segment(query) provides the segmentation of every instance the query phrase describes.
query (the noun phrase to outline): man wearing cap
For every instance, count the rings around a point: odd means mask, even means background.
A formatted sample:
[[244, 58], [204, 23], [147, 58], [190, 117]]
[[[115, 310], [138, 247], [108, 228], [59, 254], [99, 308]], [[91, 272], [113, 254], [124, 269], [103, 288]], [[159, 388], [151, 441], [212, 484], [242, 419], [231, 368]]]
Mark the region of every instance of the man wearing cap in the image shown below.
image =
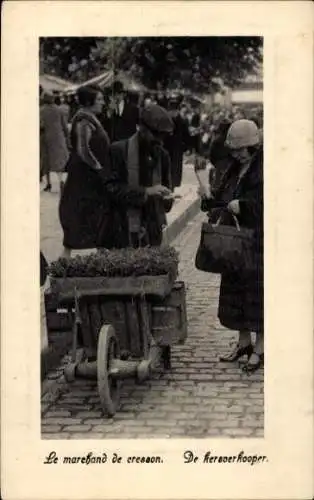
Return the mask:
[[168, 153], [162, 147], [164, 137], [173, 132], [173, 122], [165, 109], [157, 105], [152, 104], [142, 110], [138, 131], [129, 139], [113, 143], [110, 150], [111, 162], [111, 171], [108, 175], [105, 183], [111, 206], [110, 216], [102, 230], [101, 239], [105, 248], [134, 246], [135, 247], [148, 245], [153, 246], [159, 246], [162, 242], [162, 230], [166, 222], [166, 213], [170, 211], [173, 203], [170, 158]]

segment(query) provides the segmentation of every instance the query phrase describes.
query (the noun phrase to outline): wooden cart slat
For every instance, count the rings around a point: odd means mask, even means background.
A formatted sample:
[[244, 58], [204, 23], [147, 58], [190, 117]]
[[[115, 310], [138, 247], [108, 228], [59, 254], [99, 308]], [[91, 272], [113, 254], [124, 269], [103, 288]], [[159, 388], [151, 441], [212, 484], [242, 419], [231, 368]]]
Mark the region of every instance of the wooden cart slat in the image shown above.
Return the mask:
[[51, 289], [54, 293], [59, 294], [60, 298], [66, 299], [71, 297], [76, 289], [78, 294], [82, 295], [86, 294], [91, 295], [129, 296], [142, 295], [153, 295], [161, 297], [167, 296], [170, 292], [174, 282], [174, 277], [169, 274], [168, 275], [129, 277], [114, 277], [110, 278], [104, 277], [84, 277], [50, 278]]
[[157, 299], [150, 302], [150, 307], [152, 334], [155, 340], [162, 345], [167, 345], [180, 344], [184, 343], [187, 337], [187, 323], [186, 300], [185, 282], [177, 281], [174, 285], [171, 293], [163, 299]]
[[139, 324], [137, 306], [136, 301], [132, 300], [126, 302], [125, 316], [126, 324], [126, 330], [129, 342], [128, 341], [129, 346], [128, 350], [131, 352], [134, 357], [138, 357], [142, 355], [142, 349], [140, 337], [140, 328]]

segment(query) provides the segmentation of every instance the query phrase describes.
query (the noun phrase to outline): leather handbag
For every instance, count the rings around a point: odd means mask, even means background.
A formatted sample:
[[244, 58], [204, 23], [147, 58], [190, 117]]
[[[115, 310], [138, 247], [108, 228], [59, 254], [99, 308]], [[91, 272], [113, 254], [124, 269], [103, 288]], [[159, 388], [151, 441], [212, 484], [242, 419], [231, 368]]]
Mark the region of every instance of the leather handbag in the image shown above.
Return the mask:
[[256, 257], [254, 249], [254, 230], [240, 227], [238, 219], [233, 215], [235, 226], [221, 224], [221, 216], [218, 220], [216, 224], [206, 223], [202, 224], [200, 243], [196, 254], [195, 263], [196, 269], [210, 273], [221, 274], [227, 272], [248, 272], [256, 270]]

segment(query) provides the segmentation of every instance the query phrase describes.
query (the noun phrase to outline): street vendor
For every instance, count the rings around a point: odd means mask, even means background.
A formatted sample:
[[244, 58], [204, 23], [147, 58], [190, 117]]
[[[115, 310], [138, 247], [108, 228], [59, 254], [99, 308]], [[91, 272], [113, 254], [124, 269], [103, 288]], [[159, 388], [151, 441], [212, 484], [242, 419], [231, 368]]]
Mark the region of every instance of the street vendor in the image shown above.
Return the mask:
[[102, 231], [102, 238], [103, 246], [107, 248], [121, 248], [129, 246], [159, 246], [162, 242], [162, 231], [167, 222], [165, 214], [171, 210], [173, 203], [171, 173], [171, 164], [169, 155], [163, 147], [164, 137], [173, 132], [173, 121], [165, 109], [157, 105], [152, 104], [142, 110], [139, 127], [136, 133], [128, 139], [113, 143], [110, 148], [111, 166], [111, 171], [107, 178], [105, 183], [111, 207], [109, 219]]

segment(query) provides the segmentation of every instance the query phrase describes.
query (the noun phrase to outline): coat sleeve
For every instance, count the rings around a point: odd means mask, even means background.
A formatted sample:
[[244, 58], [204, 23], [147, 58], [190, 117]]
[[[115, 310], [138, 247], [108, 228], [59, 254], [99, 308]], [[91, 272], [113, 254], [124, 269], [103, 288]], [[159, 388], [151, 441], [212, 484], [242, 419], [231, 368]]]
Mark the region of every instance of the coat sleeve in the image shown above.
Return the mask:
[[86, 120], [82, 120], [77, 123], [76, 127], [77, 141], [77, 154], [83, 161], [85, 163], [95, 170], [101, 170], [102, 168], [100, 164], [97, 159], [92, 152], [90, 146], [90, 141], [93, 133], [93, 129], [91, 124]]
[[260, 167], [254, 173], [251, 177], [248, 187], [243, 195], [239, 197], [240, 209], [240, 214], [245, 220], [249, 222], [250, 226], [254, 227], [258, 227], [262, 224], [263, 214], [263, 178], [262, 167]]
[[219, 184], [216, 188], [212, 189], [212, 198], [210, 199], [203, 197], [202, 196], [201, 203], [201, 211], [206, 212], [208, 212], [213, 209], [218, 208], [225, 208], [226, 206], [226, 202], [222, 200], [222, 195], [227, 178], [229, 171], [226, 171], [222, 177], [222, 178]]
[[104, 180], [107, 192], [113, 203], [127, 207], [132, 207], [137, 208], [143, 206], [146, 201], [146, 196], [145, 189], [140, 187], [136, 189], [129, 187], [128, 180], [126, 162], [124, 155], [124, 152], [120, 144], [113, 144], [110, 148], [110, 171]]

